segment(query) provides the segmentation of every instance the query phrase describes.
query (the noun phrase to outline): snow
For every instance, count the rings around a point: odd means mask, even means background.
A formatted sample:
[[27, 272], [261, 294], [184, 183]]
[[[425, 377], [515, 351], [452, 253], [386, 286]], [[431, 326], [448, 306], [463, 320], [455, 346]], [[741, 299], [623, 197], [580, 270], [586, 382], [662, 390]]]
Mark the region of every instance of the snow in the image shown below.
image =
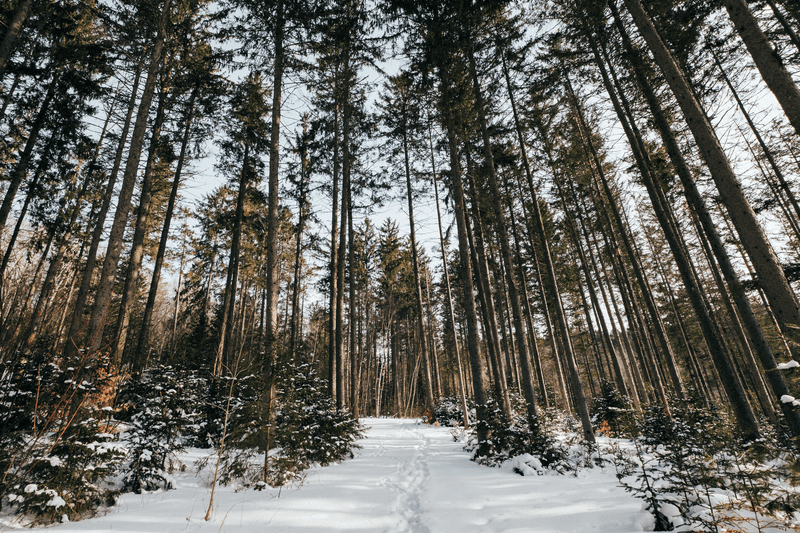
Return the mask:
[[447, 428], [431, 427], [409, 419], [363, 419], [368, 429], [355, 458], [336, 465], [309, 470], [301, 487], [237, 491], [232, 487], [217, 487], [212, 520], [203, 521], [210, 497], [210, 469], [197, 474], [191, 463], [208, 454], [208, 450], [191, 449], [183, 459], [189, 467], [185, 473], [176, 473], [175, 490], [123, 495], [116, 506], [102, 517], [49, 526], [52, 531], [90, 533], [113, 530], [128, 533], [176, 532], [301, 533], [337, 531], [360, 532], [461, 533], [484, 532], [584, 532], [625, 533], [652, 529], [652, 517], [642, 510], [642, 503], [618, 486], [613, 467], [585, 469], [574, 475], [559, 475], [545, 470], [543, 475], [520, 476], [511, 466], [524, 466], [538, 473], [536, 458], [523, 456], [500, 468], [483, 467], [473, 462]]
[[46, 504], [49, 507], [54, 507], [56, 508], [65, 506], [66, 504], [65, 500], [54, 491], [50, 491], [51, 500]]

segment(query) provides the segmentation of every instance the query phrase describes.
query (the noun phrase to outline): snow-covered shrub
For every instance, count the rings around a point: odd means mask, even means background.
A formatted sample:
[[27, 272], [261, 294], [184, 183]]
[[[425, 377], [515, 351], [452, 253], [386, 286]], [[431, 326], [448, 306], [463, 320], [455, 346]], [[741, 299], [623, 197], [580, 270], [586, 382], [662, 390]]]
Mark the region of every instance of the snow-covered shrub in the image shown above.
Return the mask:
[[[464, 422], [463, 411], [460, 397], [455, 396], [441, 398], [435, 405], [434, 412], [436, 419], [442, 426], [453, 427], [463, 426]], [[467, 400], [468, 413], [470, 425], [475, 422], [474, 402], [469, 397]]]
[[[106, 432], [104, 424], [93, 416], [84, 420], [69, 425], [62, 434], [47, 440], [45, 445], [39, 447], [39, 453], [48, 453], [25, 465], [24, 482], [16, 484], [13, 494], [8, 494], [8, 500], [16, 506], [18, 512], [33, 517], [35, 522], [46, 523], [62, 520], [64, 516], [71, 520], [87, 517], [100, 507], [113, 505], [120, 492], [107, 481], [115, 471], [125, 454], [115, 435]], [[101, 411], [93, 408], [95, 416], [100, 417]]]
[[337, 409], [334, 401], [326, 392], [326, 383], [317, 373], [311, 364], [288, 364], [283, 378], [275, 418], [275, 444], [278, 449], [276, 456], [284, 471], [293, 470], [302, 471], [315, 464], [324, 466], [353, 457], [353, 450], [359, 447], [355, 442], [363, 436], [363, 428], [347, 409]]
[[[672, 418], [661, 408], [651, 409], [640, 425], [642, 435], [633, 441], [635, 448], [635, 475], [619, 476], [623, 487], [646, 502], [646, 509], [654, 515], [656, 531], [765, 531], [772, 526], [780, 530], [791, 527], [797, 499], [791, 488], [792, 477], [785, 453], [769, 443], [768, 439], [745, 443], [738, 437], [729, 420], [718, 411], [704, 408], [689, 400], [675, 400], [671, 404]], [[629, 468], [624, 474], [632, 474]]]
[[206, 439], [216, 450], [214, 456], [200, 462], [198, 466], [202, 468], [209, 462], [218, 462], [217, 477], [220, 484], [227, 485], [235, 483], [243, 487], [249, 487], [263, 480], [263, 451], [265, 434], [262, 422], [261, 381], [255, 374], [244, 374], [238, 377], [225, 376], [211, 379], [205, 413], [205, 422], [202, 424]]
[[[318, 376], [312, 365], [286, 363], [277, 378], [275, 399], [269, 424], [270, 452], [267, 481], [273, 487], [302, 480], [305, 471], [314, 464], [327, 465], [353, 456], [353, 450], [359, 447], [355, 441], [363, 436], [363, 428], [348, 410], [337, 409], [334, 400], [326, 393], [326, 382]], [[222, 484], [236, 483], [241, 487], [264, 488], [264, 451], [267, 423], [264, 419], [267, 409], [263, 404], [262, 381], [253, 375], [239, 379], [221, 382], [213, 388], [220, 392], [214, 403], [219, 418], [210, 425], [220, 427], [220, 434], [215, 439], [218, 443], [216, 456], [200, 463], [200, 467], [219, 460], [218, 481]], [[222, 427], [226, 429], [222, 440]]]
[[146, 491], [172, 488], [171, 471], [175, 468], [177, 459], [176, 454], [184, 450], [186, 434], [191, 426], [197, 424], [200, 401], [195, 390], [186, 386], [196, 384], [193, 380], [186, 379], [191, 373], [169, 366], [159, 366], [147, 370], [127, 381], [120, 393], [120, 399], [130, 417], [125, 437], [128, 448], [128, 459], [123, 478], [124, 490], [140, 493]]
[[594, 412], [592, 418], [592, 423], [599, 433], [606, 433], [610, 436], [631, 436], [635, 426], [635, 412], [632, 407], [632, 400], [620, 392], [614, 383], [603, 380], [600, 395], [594, 398]]
[[0, 465], [0, 497], [4, 505], [34, 523], [49, 523], [57, 520], [81, 518], [92, 513], [100, 506], [113, 504], [118, 492], [106, 483], [123, 455], [106, 415], [110, 407], [100, 408], [112, 398], [115, 379], [111, 376], [107, 359], [97, 353], [93, 358], [81, 353], [71, 361], [54, 360], [46, 354], [35, 354], [28, 358], [4, 364], [0, 388]]
[[[568, 459], [568, 449], [555, 439], [550, 429], [550, 419], [546, 416], [540, 415], [536, 422], [536, 427], [531, 428], [524, 410], [524, 401], [516, 395], [512, 395], [512, 419], [509, 421], [491, 398], [486, 410], [489, 415], [487, 422], [489, 429], [489, 439], [482, 443], [473, 438], [466, 446], [467, 450], [473, 452], [473, 460], [488, 466], [498, 466], [518, 456], [531, 455], [544, 468], [563, 472], [571, 469]], [[483, 454], [474, 453], [478, 450], [483, 450]]]

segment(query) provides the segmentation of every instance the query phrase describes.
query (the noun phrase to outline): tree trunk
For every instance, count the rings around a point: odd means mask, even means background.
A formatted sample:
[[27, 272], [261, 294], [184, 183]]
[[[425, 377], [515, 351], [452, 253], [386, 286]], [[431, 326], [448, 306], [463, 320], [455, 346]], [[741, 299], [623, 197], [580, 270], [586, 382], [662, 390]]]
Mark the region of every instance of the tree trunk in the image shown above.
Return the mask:
[[[623, 38], [623, 43], [634, 65], [634, 72], [646, 98], [660, 133], [683, 186], [689, 204], [699, 218], [742, 319], [761, 362], [774, 393], [779, 397], [789, 392], [781, 373], [775, 370], [777, 365], [733, 266], [704, 201], [696, 186], [657, 98], [642, 72], [639, 56], [628, 39], [618, 13], [614, 12], [617, 26]], [[748, 255], [754, 264], [758, 263], [769, 272], [779, 270], [782, 281], [759, 274], [759, 284], [764, 291], [771, 306], [784, 305], [782, 315], [775, 311], [776, 319], [783, 334], [789, 338], [797, 338], [791, 328], [786, 328], [786, 315], [800, 317], [797, 308], [797, 303], [774, 253], [758, 223], [726, 159], [712, 159], [712, 154], [706, 152], [710, 147], [702, 147], [705, 160], [714, 162], [715, 170], [712, 174], [723, 199], [732, 196], [740, 210], [728, 208], [740, 237], [755, 235], [766, 248], [749, 243]], [[698, 142], [700, 138], [713, 140], [719, 151], [714, 153], [719, 157], [721, 149], [711, 128], [688, 87], [683, 86], [682, 90], [684, 105], [693, 110], [694, 124], [693, 129], [703, 130], [694, 135]], [[800, 434], [800, 414], [785, 404], [780, 404], [795, 437]], [[650, 40], [657, 44], [661, 41], [650, 22]], [[664, 61], [672, 60], [662, 42], [660, 56]], [[673, 61], [670, 70], [686, 84]], [[640, 12], [641, 24], [647, 27], [647, 22]], [[731, 186], [731, 190], [725, 189], [724, 185]], [[703, 119], [701, 125], [695, 121]]]
[[161, 63], [162, 52], [166, 38], [167, 24], [169, 17], [171, 0], [165, 0], [151, 57], [147, 76], [134, 127], [126, 165], [124, 172], [114, 220], [108, 240], [107, 250], [91, 316], [85, 343], [92, 351], [98, 350], [103, 343], [103, 332], [109, 305], [111, 301], [116, 272], [123, 244], [123, 239], [138, 169], [149, 112]]
[[278, 300], [280, 289], [279, 262], [279, 233], [280, 229], [279, 208], [279, 157], [280, 127], [282, 107], [282, 86], [284, 70], [284, 26], [285, 22], [283, 0], [277, 0], [275, 10], [275, 21], [274, 40], [275, 52], [273, 68], [273, 94], [270, 136], [266, 252], [266, 313], [264, 359], [264, 367], [265, 393], [269, 398], [266, 403], [265, 420], [270, 420], [270, 409], [274, 392], [274, 374], [278, 356], [277, 336], [278, 330]]
[[337, 242], [338, 234], [339, 180], [339, 106], [337, 102], [334, 108], [334, 132], [332, 190], [332, 225], [330, 245], [330, 287], [328, 361], [328, 382], [331, 398], [336, 399], [336, 355], [335, 340], [337, 328], [336, 316], [338, 315], [338, 263], [339, 259]]
[[466, 205], [455, 130], [455, 125], [450, 106], [452, 100], [448, 69], [439, 58], [438, 71], [442, 89], [441, 107], [448, 139], [452, 182], [451, 186], [453, 197], [459, 245], [460, 272], [463, 289], [463, 302], [467, 323], [467, 349], [472, 375], [472, 382], [477, 418], [477, 439], [480, 444], [476, 455], [485, 455], [490, 431], [486, 422], [488, 418], [487, 407], [487, 377], [481, 361], [479, 345], [477, 312], [474, 297], [473, 274], [470, 262], [466, 215]]
[[[344, 100], [343, 118], [342, 122], [343, 136], [342, 201], [342, 209], [340, 215], [341, 230], [339, 234], [337, 276], [337, 294], [335, 344], [336, 376], [336, 408], [341, 410], [344, 406], [344, 359], [343, 354], [344, 332], [344, 296], [345, 274], [345, 256], [347, 237], [347, 218], [350, 207], [350, 196], [351, 190], [350, 177], [349, 144], [350, 110], [349, 98], [346, 93]], [[345, 67], [345, 72], [349, 71]]]
[[111, 202], [116, 181], [120, 167], [137, 98], [138, 89], [143, 65], [141, 61], [137, 65], [125, 119], [121, 133], [112, 168], [106, 187], [101, 206], [96, 219], [87, 256], [73, 310], [65, 350], [66, 355], [70, 356], [77, 348], [76, 342], [81, 325], [86, 302], [90, 288], [96, 262], [98, 248], [103, 236], [104, 225]]
[[[708, 308], [702, 296], [700, 287], [687, 254], [685, 245], [679, 235], [678, 229], [671, 219], [671, 208], [666, 201], [659, 185], [655, 182], [650, 170], [649, 157], [636, 125], [625, 114], [609, 79], [593, 37], [587, 33], [607, 90], [628, 139], [657, 218], [666, 237], [711, 355], [717, 369], [720, 373], [740, 426], [748, 438], [756, 438], [759, 433], [758, 424], [741, 383], [733, 370], [733, 362], [726, 348]], [[610, 201], [613, 201], [591, 139], [587, 131], [584, 136], [594, 159], [596, 168]], [[581, 126], [586, 131], [585, 120], [575, 95], [570, 86], [570, 90]]]
[[[515, 248], [515, 258], [519, 267], [520, 279], [526, 322], [529, 334], [533, 365], [535, 372], [542, 402], [545, 408], [551, 407], [542, 369], [541, 360], [536, 337], [536, 332], [533, 322], [530, 299], [528, 292], [528, 284], [522, 257], [521, 249], [511, 196], [508, 187], [507, 181], [505, 181], [505, 189], [509, 212], [511, 219], [511, 225]], [[528, 382], [533, 383], [532, 370], [530, 366], [525, 366], [520, 362], [522, 378], [522, 387], [528, 388]], [[527, 152], [522, 146], [523, 158], [527, 161]], [[509, 95], [511, 93], [511, 86], [508, 82]], [[506, 70], [506, 80], [509, 81]]]
[[[36, 193], [37, 186], [40, 179], [47, 169], [49, 156], [55, 140], [55, 134], [51, 134], [49, 139], [41, 154], [39, 163], [31, 179], [27, 185], [27, 193], [25, 199], [21, 208], [11, 235], [8, 239], [6, 245], [6, 249], [0, 267], [0, 279], [5, 279], [5, 273], [22, 226], [30, 204]], [[3, 299], [0, 294], [0, 306], [2, 306]]]
[[453, 330], [454, 355], [456, 360], [460, 398], [463, 417], [463, 425], [466, 430], [469, 426], [469, 411], [466, 400], [466, 384], [462, 364], [453, 306], [450, 279], [448, 270], [446, 249], [442, 226], [441, 213], [438, 190], [438, 183], [436, 169], [432, 136], [429, 136], [432, 164], [432, 172], [435, 196], [440, 248], [442, 256], [443, 276], [445, 284], [447, 309], [449, 320]]
[[741, 186], [706, 116], [691, 87], [644, 10], [639, 0], [624, 0], [636, 24], [646, 41], [675, 96], [718, 190], [722, 202], [726, 207], [742, 243], [758, 274], [758, 279], [774, 311], [782, 332], [788, 337], [796, 341], [800, 340], [800, 307], [773, 249], [751, 206], [745, 196]]
[[751, 130], [755, 136], [769, 164], [778, 180], [780, 186], [793, 209], [796, 217], [794, 221], [800, 221], [800, 206], [775, 159], [771, 149], [766, 144], [752, 120], [749, 114], [727, 74], [713, 48], [709, 47], [711, 53], [716, 65], [720, 71], [725, 82], [747, 122]]
[[25, 145], [17, 163], [10, 177], [8, 186], [2, 203], [0, 207], [0, 235], [3, 232], [17, 192], [23, 180], [27, 174], [27, 169], [33, 155], [33, 151], [38, 139], [40, 131], [44, 125], [50, 110], [50, 106], [60, 83], [60, 71], [56, 70], [34, 121], [29, 132]]
[[221, 314], [222, 318], [222, 323], [220, 327], [220, 337], [216, 353], [216, 358], [213, 371], [216, 376], [221, 376], [224, 370], [232, 370], [227, 367], [228, 361], [227, 354], [231, 352], [231, 347], [235, 305], [240, 257], [240, 250], [242, 229], [244, 214], [244, 201], [250, 177], [250, 143], [245, 145], [242, 167], [239, 177], [239, 183], [229, 259]]
[[[90, 181], [88, 174], [84, 179], [81, 188], [76, 197], [76, 202], [71, 211], [70, 218], [66, 223], [64, 232], [58, 239], [55, 253], [51, 260], [36, 304], [22, 340], [22, 350], [24, 351], [33, 346], [39, 333], [39, 328], [42, 322], [46, 306], [50, 299], [55, 288], [55, 282], [71, 239], [76, 222], [81, 210], [81, 205]], [[60, 213], [56, 220], [55, 226], [60, 227], [62, 222]], [[76, 171], [77, 176], [80, 171], [80, 165]]]
[[[431, 359], [428, 348], [428, 338], [424, 321], [425, 315], [420, 277], [413, 204], [413, 191], [411, 181], [411, 174], [409, 158], [409, 150], [407, 134], [407, 128], [403, 128], [403, 146], [404, 166], [406, 185], [409, 223], [410, 229], [410, 242], [415, 288], [415, 297], [418, 315], [418, 332], [422, 351], [423, 365], [422, 369], [424, 380], [426, 409], [429, 423], [436, 423], [435, 410], [435, 403], [433, 381], [431, 374]], [[353, 274], [351, 265], [351, 284]], [[402, 120], [406, 121], [405, 115]]]
[[192, 93], [188, 104], [180, 152], [171, 188], [158, 248], [156, 255], [148, 296], [138, 337], [136, 349], [133, 355], [133, 365], [140, 368], [148, 350], [149, 333], [165, 254], [173, 215], [184, 164], [186, 159], [187, 151], [191, 136], [191, 128], [194, 116], [194, 106], [198, 91], [196, 86]]
[[7, 28], [6, 33], [0, 46], [0, 82], [2, 81], [8, 64], [9, 59], [14, 48], [25, 21], [29, 13], [32, 4], [32, 0], [21, 0], [10, 23]]
[[[777, 99], [796, 132], [800, 134], [800, 91], [775, 50], [769, 42], [749, 8], [745, 0], [722, 0], [738, 34], [746, 46], [763, 79]], [[633, 4], [632, 0], [625, 0], [630, 11]], [[654, 47], [645, 36], [651, 49]], [[643, 9], [635, 18], [645, 13]], [[638, 4], [640, 0], [634, 0]], [[641, 23], [637, 20], [637, 26]]]
[[[496, 227], [501, 248], [500, 252], [507, 274], [508, 289], [513, 315], [516, 341], [521, 363], [525, 368], [529, 368], [531, 364], [525, 338], [526, 334], [521, 307], [517, 282], [515, 278], [503, 205], [497, 179], [486, 117], [486, 110], [475, 64], [474, 52], [468, 43], [469, 68], [484, 148], [485, 163], [488, 168], [489, 188], [492, 199], [492, 205], [495, 213]], [[583, 426], [584, 438], [593, 443], [594, 437], [588, 412], [580, 383], [577, 379], [577, 375], [573, 375], [573, 381], [576, 405]], [[537, 410], [532, 380], [527, 380], [524, 392], [526, 402], [528, 422], [532, 431], [538, 431]], [[571, 367], [574, 362], [569, 360], [572, 355], [568, 350], [567, 357]], [[486, 298], [492, 298], [489, 293]]]
[[165, 117], [165, 110], [167, 94], [169, 90], [168, 74], [165, 67], [162, 77], [162, 83], [155, 120], [153, 126], [145, 169], [141, 187], [140, 197], [125, 282], [122, 295], [117, 322], [116, 333], [116, 346], [112, 360], [115, 365], [128, 364], [129, 347], [128, 337], [130, 318], [138, 290], [139, 278], [144, 251], [144, 241], [148, 229], [147, 225], [152, 197], [153, 176], [158, 158], [158, 153], [161, 131]]
[[800, 38], [792, 27], [790, 22], [780, 10], [774, 0], [767, 0], [767, 3], [789, 39], [800, 52]]

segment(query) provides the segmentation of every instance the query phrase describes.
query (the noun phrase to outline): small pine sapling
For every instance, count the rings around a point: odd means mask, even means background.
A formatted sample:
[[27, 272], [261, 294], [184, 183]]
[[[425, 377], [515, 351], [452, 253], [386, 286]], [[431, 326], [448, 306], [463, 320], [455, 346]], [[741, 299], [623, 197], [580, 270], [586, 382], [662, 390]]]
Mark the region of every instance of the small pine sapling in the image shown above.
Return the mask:
[[129, 455], [123, 478], [124, 490], [136, 493], [161, 489], [167, 490], [174, 488], [171, 473], [177, 462], [176, 454], [184, 450], [184, 435], [196, 415], [197, 398], [184, 392], [183, 373], [170, 366], [159, 366], [143, 372], [127, 382], [119, 396], [130, 414], [129, 425], [125, 435]]
[[98, 353], [92, 357], [80, 353], [68, 361], [54, 361], [46, 354], [33, 354], [28, 358], [3, 365], [3, 376], [0, 380], [0, 403], [6, 408], [0, 418], [0, 464], [2, 471], [0, 482], [0, 500], [10, 505], [15, 513], [28, 518], [34, 523], [50, 523], [58, 520], [82, 518], [104, 505], [111, 505], [118, 494], [105, 480], [113, 473], [122, 455], [117, 439], [100, 420], [103, 412], [99, 404], [105, 400], [114, 384], [107, 358]]
[[282, 374], [275, 417], [276, 467], [273, 481], [277, 485], [299, 480], [302, 472], [314, 464], [327, 465], [353, 457], [353, 450], [359, 447], [355, 442], [363, 436], [363, 428], [348, 410], [336, 408], [335, 402], [325, 391], [325, 382], [319, 376], [312, 364], [304, 363], [289, 363]]

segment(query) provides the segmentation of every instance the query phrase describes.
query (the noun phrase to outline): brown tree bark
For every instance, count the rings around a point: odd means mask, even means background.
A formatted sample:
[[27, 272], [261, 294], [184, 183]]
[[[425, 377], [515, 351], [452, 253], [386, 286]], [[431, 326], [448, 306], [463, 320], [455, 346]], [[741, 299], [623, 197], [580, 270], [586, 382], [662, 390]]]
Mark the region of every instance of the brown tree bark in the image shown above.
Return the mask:
[[95, 300], [84, 344], [94, 352], [102, 346], [104, 328], [109, 305], [111, 301], [116, 272], [123, 244], [123, 238], [137, 174], [149, 112], [161, 63], [162, 51], [166, 40], [167, 24], [169, 17], [171, 0], [164, 0], [157, 34], [153, 47], [147, 76], [134, 127], [116, 210], [109, 238], [101, 276], [95, 296]]
[[278, 360], [277, 330], [278, 326], [278, 300], [280, 289], [279, 262], [279, 234], [280, 230], [279, 207], [279, 149], [281, 125], [282, 99], [282, 89], [285, 57], [284, 44], [284, 34], [285, 14], [282, 0], [276, 0], [275, 11], [273, 83], [270, 136], [266, 249], [266, 306], [263, 372], [265, 392], [269, 397], [266, 403], [265, 421], [270, 420], [272, 400], [274, 393], [274, 368]]
[[148, 155], [141, 187], [140, 196], [125, 281], [120, 304], [115, 336], [116, 343], [112, 358], [112, 362], [116, 365], [123, 363], [128, 364], [128, 353], [130, 349], [128, 342], [128, 337], [131, 313], [137, 294], [141, 267], [144, 251], [144, 242], [148, 228], [148, 221], [152, 196], [153, 176], [158, 158], [158, 151], [162, 127], [165, 119], [166, 98], [169, 90], [168, 73], [166, 67], [162, 74], [162, 85], [148, 151]]
[[454, 355], [456, 362], [459, 392], [463, 417], [463, 424], [466, 430], [469, 426], [469, 411], [466, 400], [466, 387], [465, 378], [462, 365], [459, 341], [456, 329], [455, 315], [453, 307], [451, 286], [447, 261], [447, 256], [445, 242], [442, 227], [441, 211], [439, 202], [438, 183], [432, 135], [429, 135], [430, 148], [431, 152], [432, 175], [433, 179], [439, 236], [440, 249], [442, 257], [443, 277], [445, 283], [447, 311], [452, 329], [454, 349]]
[[143, 60], [136, 65], [135, 73], [126, 113], [115, 157], [105, 190], [100, 209], [97, 215], [85, 264], [81, 277], [81, 283], [78, 290], [67, 335], [67, 344], [64, 351], [69, 357], [77, 347], [78, 336], [83, 320], [82, 320], [86, 302], [90, 289], [97, 258], [97, 250], [102, 239], [105, 222], [110, 206], [126, 143], [137, 98], [139, 84], [143, 67]]
[[[777, 99], [796, 132], [800, 134], [800, 91], [775, 50], [759, 26], [757, 21], [750, 10], [745, 0], [721, 0], [725, 7], [737, 32], [744, 43], [763, 79]], [[626, 4], [630, 11], [630, 0], [626, 0]], [[652, 50], [653, 45], [648, 42]]]
[[466, 215], [465, 199], [456, 136], [455, 124], [450, 106], [453, 99], [451, 92], [448, 69], [442, 58], [437, 57], [437, 67], [442, 89], [440, 105], [442, 110], [445, 128], [447, 132], [451, 171], [451, 188], [453, 196], [459, 246], [460, 272], [463, 291], [463, 301], [467, 322], [467, 349], [472, 377], [472, 384], [477, 416], [477, 438], [481, 444], [477, 454], [482, 455], [486, 454], [485, 443], [491, 434], [486, 423], [488, 417], [487, 410], [487, 377], [481, 361], [479, 344], [477, 312], [474, 297], [473, 274], [470, 262]]
[[718, 189], [721, 201], [726, 207], [742, 243], [758, 274], [758, 279], [771, 305], [783, 333], [791, 339], [800, 340], [800, 306], [788, 282], [775, 252], [744, 193], [741, 186], [717, 138], [715, 133], [685, 76], [667, 48], [639, 0], [624, 0], [659, 67], [665, 75], [667, 82], [676, 98], [703, 158]]
[[0, 235], [3, 231], [18, 190], [27, 173], [28, 167], [32, 158], [34, 148], [37, 142], [42, 128], [45, 124], [52, 102], [60, 83], [60, 71], [56, 70], [29, 132], [24, 148], [10, 177], [3, 201], [0, 205]]
[[10, 24], [8, 26], [3, 40], [0, 44], [0, 82], [3, 79], [8, 63], [10, 57], [23, 26], [23, 25], [29, 14], [32, 4], [32, 0], [21, 0], [17, 6]]
[[[526, 334], [519, 296], [518, 284], [514, 272], [509, 242], [510, 242], [494, 162], [486, 117], [486, 109], [478, 76], [472, 47], [468, 39], [467, 44], [468, 50], [469, 72], [472, 84], [483, 144], [485, 164], [488, 170], [488, 185], [495, 214], [495, 225], [500, 246], [500, 254], [507, 273], [508, 291], [512, 309], [516, 342], [520, 361], [524, 368], [529, 368], [531, 363], [525, 338]], [[573, 396], [583, 427], [584, 439], [594, 442], [594, 435], [581, 385], [577, 375], [574, 358], [569, 346], [565, 354], [572, 374]], [[532, 431], [537, 427], [537, 410], [533, 384], [529, 380], [524, 388], [528, 420]], [[565, 341], [565, 345], [571, 344]]]
[[[435, 411], [435, 404], [433, 380], [431, 374], [431, 358], [429, 352], [428, 338], [424, 321], [425, 313], [424, 309], [419, 268], [413, 202], [413, 194], [409, 154], [408, 131], [404, 126], [402, 140], [408, 211], [408, 215], [410, 230], [410, 242], [415, 289], [415, 297], [418, 315], [418, 333], [420, 340], [420, 347], [422, 351], [423, 364], [422, 371], [424, 379], [425, 395], [425, 405], [428, 411], [427, 415], [430, 423], [436, 422]], [[404, 115], [403, 120], [405, 125], [407, 121]], [[405, 105], [401, 111], [405, 114]]]
[[[691, 111], [690, 126], [701, 148], [701, 152], [710, 169], [713, 165], [712, 176], [720, 191], [721, 197], [728, 207], [734, 225], [743, 241], [746, 235], [758, 240], [745, 244], [750, 259], [768, 272], [779, 272], [779, 279], [769, 278], [763, 272], [759, 273], [760, 284], [771, 306], [782, 306], [782, 313], [774, 312], [782, 333], [789, 338], [793, 338], [791, 328], [787, 328], [787, 318], [796, 325], [800, 319], [796, 300], [781, 267], [742, 190], [703, 112], [673, 60], [667, 70], [680, 78], [669, 82], [682, 93], [681, 106]], [[789, 393], [781, 373], [775, 371], [776, 363], [720, 237], [703, 199], [696, 186], [657, 98], [642, 71], [640, 56], [631, 44], [618, 13], [612, 1], [611, 7], [626, 50], [633, 65], [635, 74], [653, 115], [660, 134], [683, 186], [689, 204], [699, 218], [752, 342], [765, 370], [774, 394], [779, 396]], [[649, 41], [659, 47], [661, 60], [670, 63], [671, 57], [652, 26], [640, 10], [637, 23], [649, 29]], [[782, 404], [782, 409], [795, 435], [800, 434], [800, 413]], [[701, 139], [712, 142], [713, 146], [703, 146]]]
[[150, 328], [167, 245], [179, 187], [191, 137], [191, 128], [193, 124], [195, 101], [199, 90], [195, 88], [192, 92], [187, 107], [180, 151], [173, 179], [155, 261], [146, 303], [133, 360], [133, 366], [139, 368], [146, 357], [148, 349], [148, 340], [150, 336]]

